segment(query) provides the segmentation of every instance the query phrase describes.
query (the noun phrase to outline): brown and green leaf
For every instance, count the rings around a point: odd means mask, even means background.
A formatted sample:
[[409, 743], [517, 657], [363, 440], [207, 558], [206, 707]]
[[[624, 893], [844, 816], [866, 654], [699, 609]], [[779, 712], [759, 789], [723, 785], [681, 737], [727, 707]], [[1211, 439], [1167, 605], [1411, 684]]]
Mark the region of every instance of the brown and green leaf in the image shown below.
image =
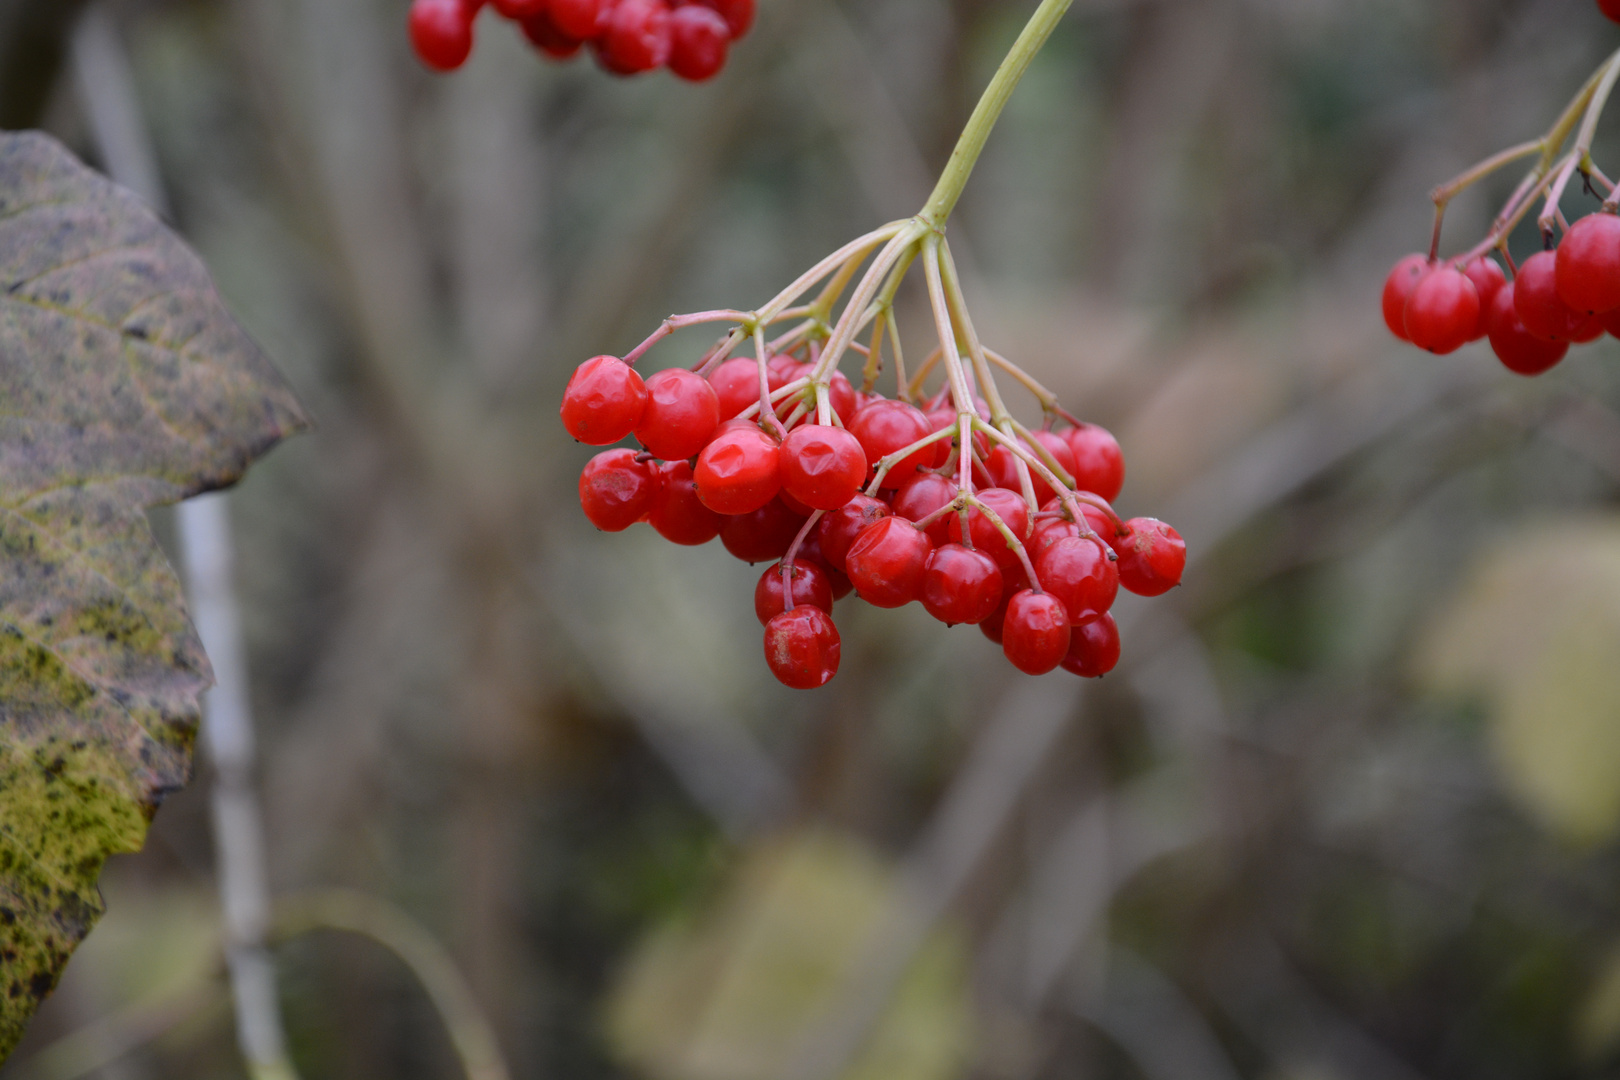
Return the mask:
[[200, 694], [211, 682], [210, 668], [187, 616], [179, 583], [150, 534], [145, 510], [236, 482], [250, 462], [304, 423], [298, 404], [274, 369], [228, 314], [201, 263], [137, 198], [87, 169], [46, 135], [0, 133], [0, 1061], [14, 1048], [36, 1006], [51, 992], [70, 954], [102, 911], [97, 879], [108, 855], [139, 850], [157, 805], [189, 778]]

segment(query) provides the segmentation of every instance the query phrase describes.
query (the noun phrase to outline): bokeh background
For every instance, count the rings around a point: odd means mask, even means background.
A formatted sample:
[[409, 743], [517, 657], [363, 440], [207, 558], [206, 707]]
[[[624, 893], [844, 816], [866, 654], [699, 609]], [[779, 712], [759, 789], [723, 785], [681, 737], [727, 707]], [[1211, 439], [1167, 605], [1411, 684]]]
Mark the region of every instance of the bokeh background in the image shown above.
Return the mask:
[[[1119, 509], [1176, 524], [1193, 553], [1184, 588], [1157, 602], [1121, 604], [1125, 663], [1101, 682], [1018, 676], [977, 631], [842, 601], [843, 672], [816, 694], [780, 689], [763, 666], [749, 570], [720, 548], [674, 549], [645, 528], [602, 536], [578, 513], [573, 484], [590, 451], [567, 440], [555, 412], [568, 372], [589, 354], [627, 351], [671, 311], [756, 305], [842, 240], [919, 207], [983, 84], [1034, 5], [1030, 0], [769, 0], [723, 76], [702, 87], [544, 62], [486, 12], [474, 61], [454, 77], [429, 76], [408, 55], [403, 0], [120, 0], [108, 3], [176, 227], [202, 252], [234, 310], [293, 382], [319, 427], [273, 453], [231, 497], [275, 892], [338, 884], [388, 899], [423, 923], [456, 957], [519, 1078], [1006, 1080], [1414, 1080], [1620, 1076], [1620, 344], [1597, 342], [1534, 382], [1506, 374], [1481, 344], [1438, 359], [1392, 341], [1377, 310], [1384, 271], [1429, 238], [1429, 187], [1498, 148], [1538, 134], [1620, 38], [1590, 0], [1080, 0], [1013, 100], [951, 228], [980, 332], [1122, 441], [1129, 469]], [[34, 1054], [140, 1002], [185, 1002], [100, 1075], [115, 1080], [241, 1077], [220, 962], [206, 770], [159, 814], [146, 851], [108, 866], [108, 911], [2, 1077], [61, 1076]], [[318, 933], [277, 951], [295, 1063], [310, 1078], [444, 1078], [458, 1068], [434, 1013], [403, 967], [369, 940]], [[81, 4], [60, 0], [0, 1], [0, 127], [42, 126], [98, 162], [78, 83], [53, 49]], [[1516, 177], [1502, 177], [1455, 203], [1443, 249], [1471, 245]], [[690, 364], [710, 340], [699, 332], [661, 345], [652, 366]], [[1616, 122], [1604, 123], [1597, 158], [1615, 173]], [[911, 292], [904, 325], [927, 333]]]

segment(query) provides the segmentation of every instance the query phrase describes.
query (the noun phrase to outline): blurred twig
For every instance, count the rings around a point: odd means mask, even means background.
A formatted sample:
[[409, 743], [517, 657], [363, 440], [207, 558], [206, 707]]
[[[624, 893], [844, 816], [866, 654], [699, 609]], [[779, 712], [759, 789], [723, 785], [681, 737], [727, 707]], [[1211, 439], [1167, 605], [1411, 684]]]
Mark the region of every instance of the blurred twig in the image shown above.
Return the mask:
[[76, 1030], [48, 1045], [19, 1066], [15, 1073], [7, 1072], [8, 1080], [74, 1080], [106, 1069], [125, 1055], [159, 1038], [180, 1024], [224, 1004], [219, 986], [211, 984], [188, 989], [161, 1000], [137, 1003]]

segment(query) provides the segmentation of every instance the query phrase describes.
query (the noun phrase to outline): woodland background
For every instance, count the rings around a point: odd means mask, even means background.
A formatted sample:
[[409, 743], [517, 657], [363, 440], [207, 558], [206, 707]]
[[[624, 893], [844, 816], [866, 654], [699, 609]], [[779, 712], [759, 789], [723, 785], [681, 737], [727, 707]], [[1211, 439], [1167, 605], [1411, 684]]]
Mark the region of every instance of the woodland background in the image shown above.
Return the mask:
[[[794, 694], [769, 679], [750, 602], [756, 574], [711, 546], [676, 550], [645, 529], [600, 536], [579, 515], [573, 484], [590, 451], [566, 440], [555, 411], [568, 372], [589, 354], [626, 351], [670, 311], [754, 305], [842, 240], [920, 206], [978, 92], [1033, 5], [1009, 0], [769, 0], [723, 76], [702, 88], [542, 62], [487, 13], [474, 61], [455, 77], [430, 77], [408, 55], [403, 0], [123, 0], [112, 4], [178, 229], [202, 252], [234, 310], [293, 382], [319, 426], [276, 452], [232, 496], [276, 891], [339, 884], [389, 897], [448, 943], [497, 1026], [517, 1077], [733, 1080], [840, 1074], [828, 1031], [874, 1031], [851, 1075], [901, 1080], [1516, 1078], [1620, 1074], [1620, 343], [1597, 343], [1535, 382], [1507, 375], [1481, 345], [1438, 359], [1392, 341], [1376, 304], [1387, 266], [1429, 238], [1429, 187], [1497, 148], [1538, 134], [1620, 37], [1589, 0], [1080, 0], [1012, 102], [951, 229], [981, 333], [1123, 441], [1129, 470], [1120, 510], [1175, 523], [1194, 554], [1184, 588], [1155, 603], [1124, 606], [1125, 664], [1101, 683], [1019, 677], [975, 630], [843, 604], [844, 670], [825, 692]], [[102, 1074], [110, 1080], [241, 1077], [215, 947], [207, 772], [162, 809], [146, 851], [108, 866], [108, 913], [3, 1077], [53, 1040], [140, 998], [213, 984], [212, 1003]], [[456, 1068], [434, 1016], [398, 964], [366, 942], [326, 934], [288, 946], [279, 957], [293, 1055], [306, 1078], [438, 1078]], [[43, 126], [96, 161], [75, 83], [44, 44], [80, 5], [60, 0], [0, 1], [0, 126]], [[1444, 250], [1474, 242], [1512, 178], [1456, 202]], [[661, 345], [654, 366], [692, 362], [705, 337]], [[1613, 121], [1602, 126], [1597, 159], [1615, 173]]]

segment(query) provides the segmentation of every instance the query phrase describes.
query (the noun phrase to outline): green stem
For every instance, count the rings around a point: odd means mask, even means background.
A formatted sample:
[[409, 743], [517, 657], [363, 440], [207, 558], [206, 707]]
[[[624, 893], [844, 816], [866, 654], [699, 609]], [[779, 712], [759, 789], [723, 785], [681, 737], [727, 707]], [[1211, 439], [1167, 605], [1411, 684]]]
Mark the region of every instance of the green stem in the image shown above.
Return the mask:
[[1070, 6], [1073, 0], [1044, 0], [1022, 32], [982, 96], [956, 146], [936, 188], [918, 217], [935, 230], [943, 230], [983, 150], [987, 140], [1015, 88]]

